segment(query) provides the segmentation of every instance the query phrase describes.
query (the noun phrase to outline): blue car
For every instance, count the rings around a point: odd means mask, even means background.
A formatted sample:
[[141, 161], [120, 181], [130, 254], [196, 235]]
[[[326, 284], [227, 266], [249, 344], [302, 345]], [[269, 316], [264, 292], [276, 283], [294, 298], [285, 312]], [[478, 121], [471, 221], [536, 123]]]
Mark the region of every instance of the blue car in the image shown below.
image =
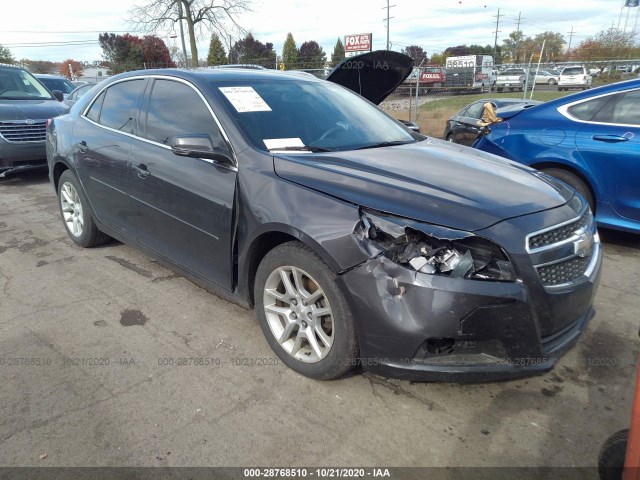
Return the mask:
[[491, 125], [491, 132], [474, 142], [474, 147], [538, 169], [563, 181], [583, 195], [595, 213], [598, 226], [640, 233], [640, 79], [633, 79], [574, 94], [513, 113], [504, 122]]

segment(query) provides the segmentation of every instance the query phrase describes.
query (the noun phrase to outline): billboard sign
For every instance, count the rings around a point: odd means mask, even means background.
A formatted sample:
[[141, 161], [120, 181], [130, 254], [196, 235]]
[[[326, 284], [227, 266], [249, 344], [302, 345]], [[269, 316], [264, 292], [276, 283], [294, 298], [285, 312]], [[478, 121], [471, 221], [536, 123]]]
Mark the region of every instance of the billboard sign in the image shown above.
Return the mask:
[[345, 35], [344, 40], [345, 56], [349, 57], [372, 51], [372, 33], [366, 33], [360, 34]]

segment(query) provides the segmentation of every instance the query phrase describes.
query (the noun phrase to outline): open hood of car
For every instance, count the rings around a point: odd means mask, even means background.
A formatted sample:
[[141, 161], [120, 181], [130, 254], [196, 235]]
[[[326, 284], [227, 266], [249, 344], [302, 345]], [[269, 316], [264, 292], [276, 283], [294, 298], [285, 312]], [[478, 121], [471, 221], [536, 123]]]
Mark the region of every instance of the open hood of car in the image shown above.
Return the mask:
[[375, 104], [379, 104], [391, 93], [411, 74], [413, 67], [413, 59], [406, 55], [393, 51], [379, 50], [372, 52], [346, 58], [335, 67], [328, 76], [327, 80], [343, 86], [355, 92]]

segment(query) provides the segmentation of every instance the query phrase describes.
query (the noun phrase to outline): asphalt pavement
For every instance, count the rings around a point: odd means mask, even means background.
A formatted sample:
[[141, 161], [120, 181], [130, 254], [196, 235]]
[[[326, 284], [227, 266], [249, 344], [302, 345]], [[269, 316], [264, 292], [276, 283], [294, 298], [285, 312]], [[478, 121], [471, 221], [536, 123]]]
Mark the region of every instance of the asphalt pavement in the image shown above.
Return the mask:
[[317, 382], [298, 375], [280, 363], [265, 341], [252, 311], [244, 310], [205, 291], [131, 247], [115, 242], [93, 249], [81, 249], [70, 241], [61, 222], [55, 196], [45, 173], [11, 177], [0, 182], [0, 466], [558, 466], [595, 466], [600, 446], [610, 434], [628, 425], [639, 347], [640, 236], [603, 230], [604, 268], [596, 303], [597, 314], [577, 345], [548, 374], [523, 380], [471, 385], [416, 383], [385, 379], [358, 371], [337, 381]]

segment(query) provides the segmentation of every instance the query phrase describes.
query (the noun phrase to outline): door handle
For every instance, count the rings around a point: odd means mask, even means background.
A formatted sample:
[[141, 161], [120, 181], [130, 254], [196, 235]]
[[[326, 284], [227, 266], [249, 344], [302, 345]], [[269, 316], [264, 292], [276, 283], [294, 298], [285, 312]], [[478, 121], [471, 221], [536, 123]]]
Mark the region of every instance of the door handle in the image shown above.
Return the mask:
[[614, 135], [594, 135], [596, 136], [592, 136], [593, 140], [605, 142], [610, 143], [615, 143], [627, 141], [629, 140], [629, 138], [624, 136]]
[[88, 149], [88, 145], [87, 147], [86, 141], [82, 140], [84, 141], [77, 142], [76, 145], [78, 149], [81, 153], [85, 153]]
[[139, 164], [133, 166], [136, 170], [139, 178], [144, 179], [150, 175], [150, 172], [145, 164]]

